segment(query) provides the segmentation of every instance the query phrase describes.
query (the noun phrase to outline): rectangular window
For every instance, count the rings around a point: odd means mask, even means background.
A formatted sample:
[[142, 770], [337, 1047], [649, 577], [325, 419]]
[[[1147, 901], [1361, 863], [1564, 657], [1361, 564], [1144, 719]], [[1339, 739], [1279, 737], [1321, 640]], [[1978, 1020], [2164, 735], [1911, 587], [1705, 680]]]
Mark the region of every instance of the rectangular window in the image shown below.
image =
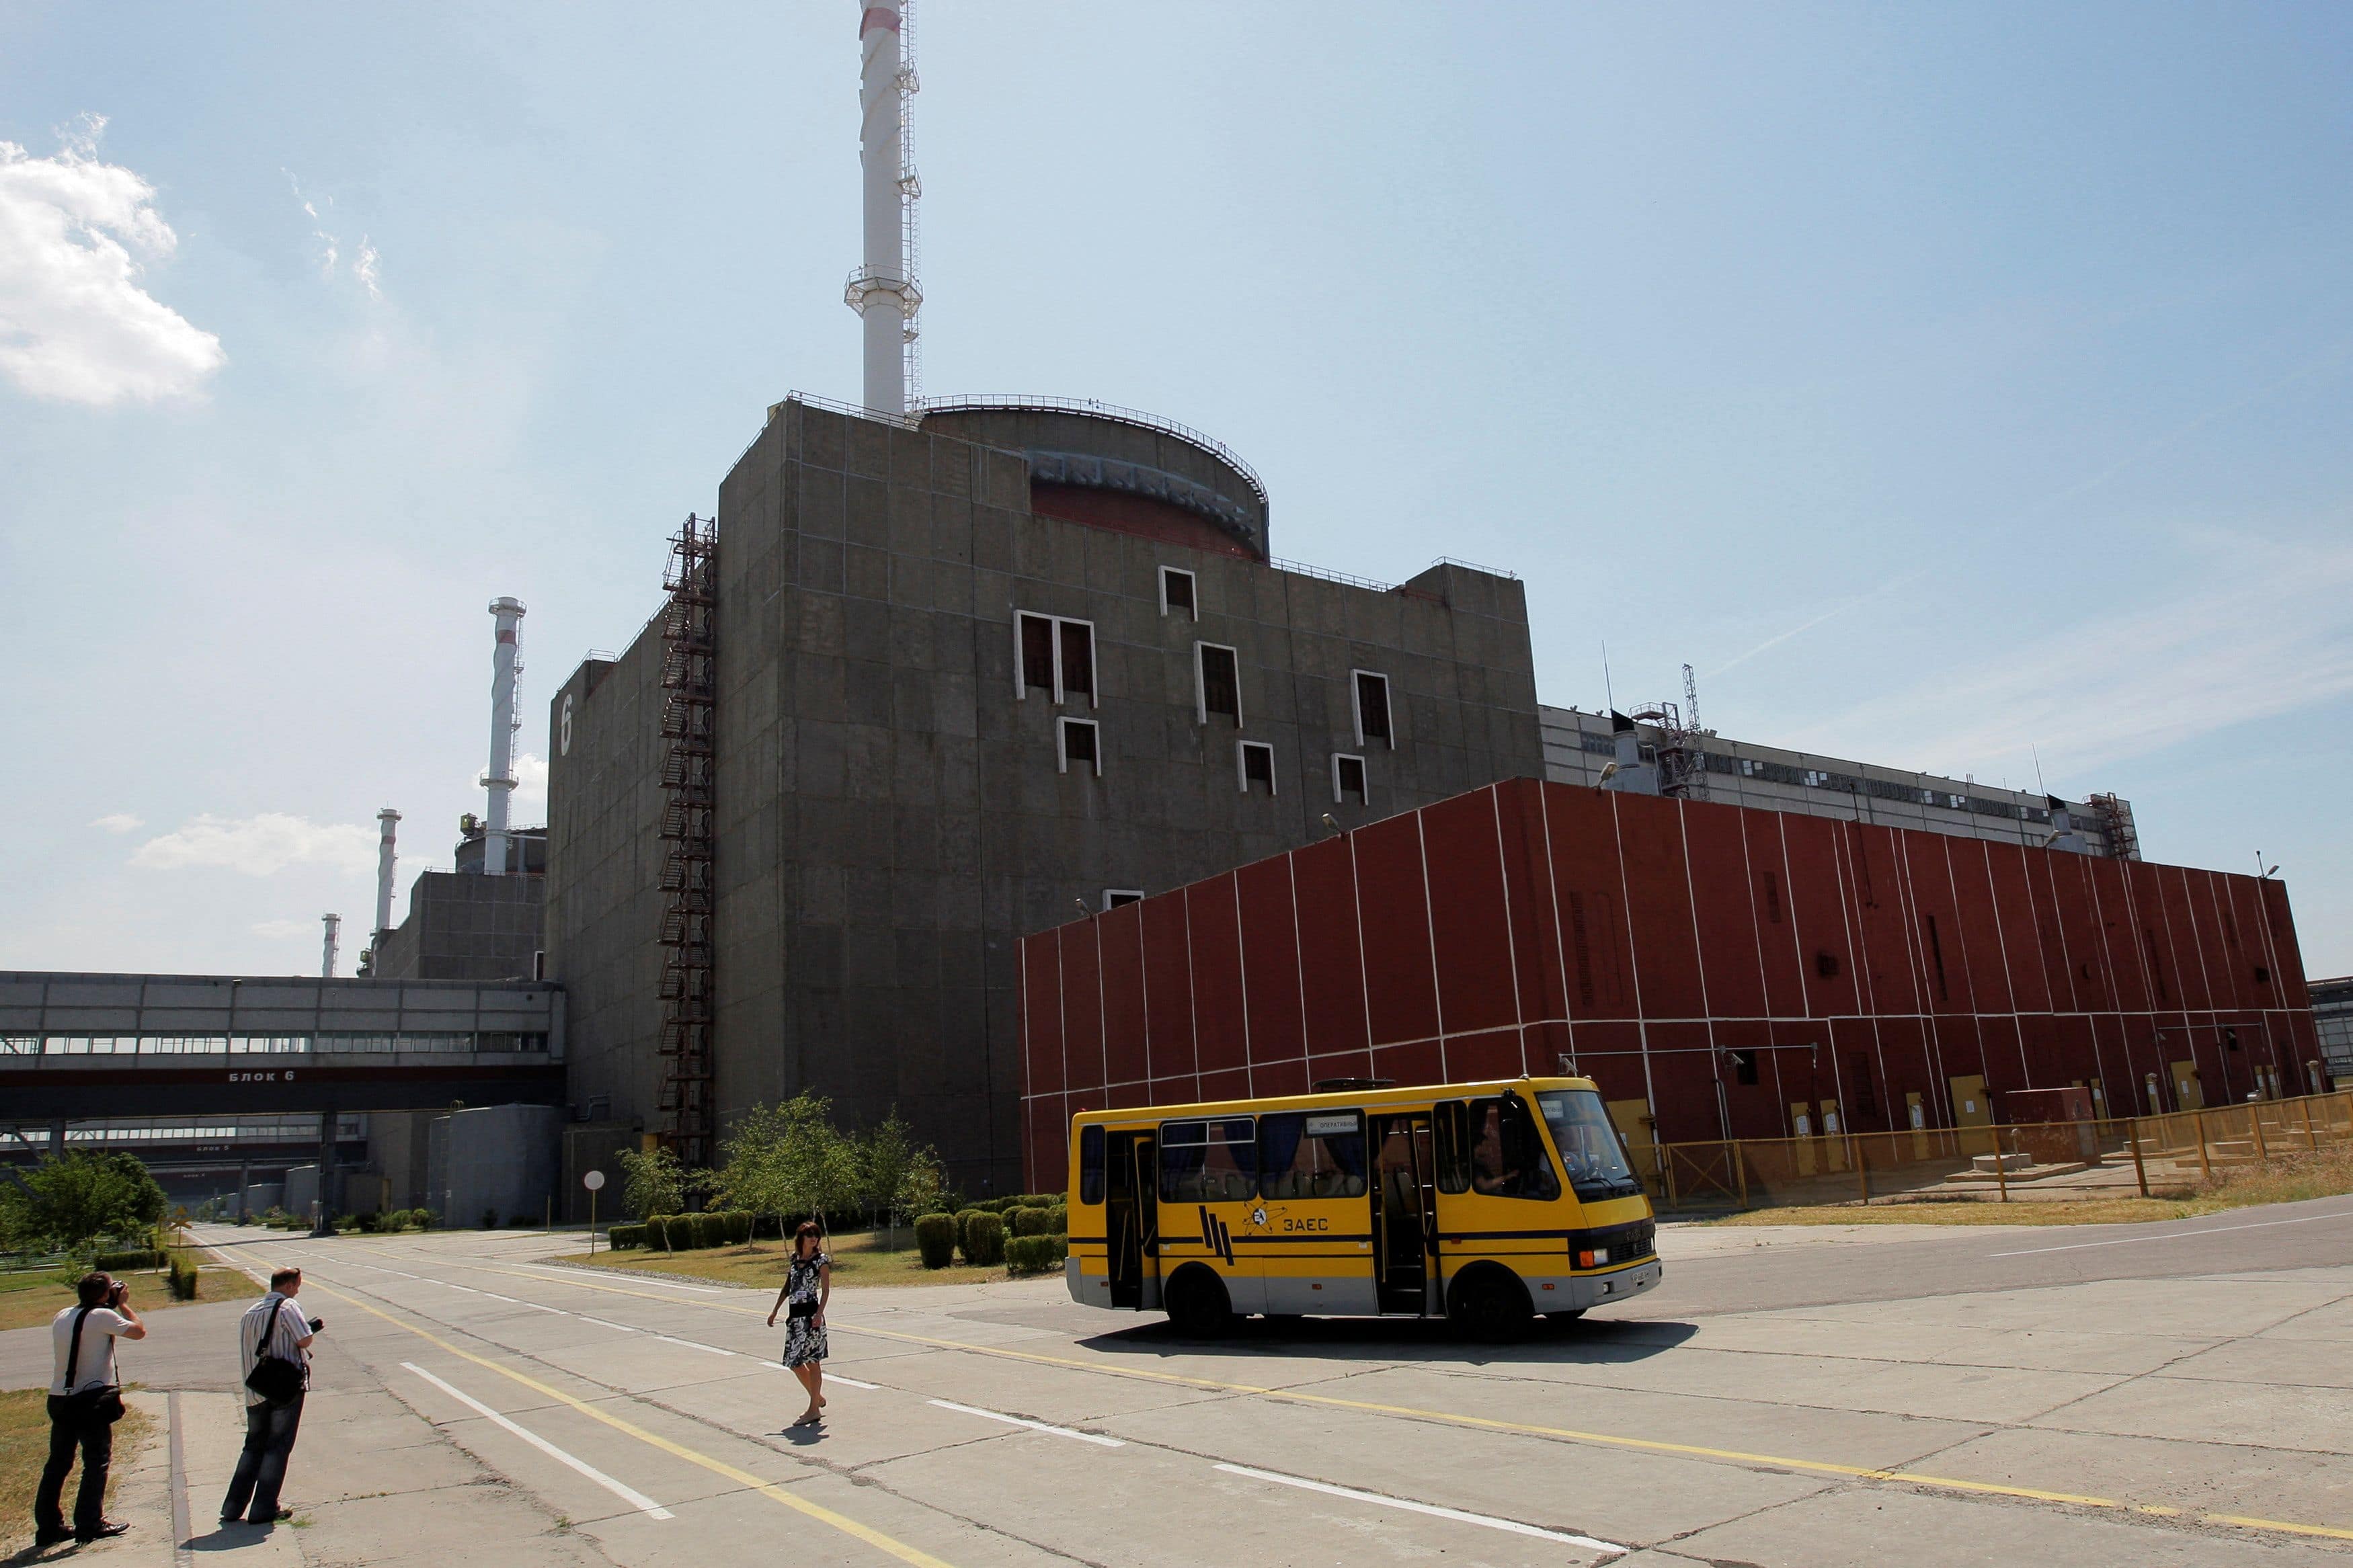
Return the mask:
[[1100, 1125], [1091, 1125], [1082, 1129], [1080, 1151], [1080, 1202], [1083, 1205], [1100, 1205], [1104, 1198], [1104, 1131]]
[[1270, 1200], [1363, 1197], [1367, 1192], [1365, 1137], [1362, 1113], [1352, 1111], [1270, 1114], [1259, 1118], [1259, 1163], [1261, 1196]]
[[1145, 895], [1141, 889], [1106, 889], [1103, 896], [1103, 908], [1107, 910], [1143, 900]]
[[1551, 1201], [1559, 1197], [1559, 1184], [1526, 1102], [1515, 1094], [1468, 1101], [1468, 1130], [1472, 1190], [1481, 1194]]
[[1273, 751], [1271, 743], [1242, 742], [1238, 743], [1238, 784], [1240, 793], [1249, 794], [1257, 786], [1271, 797], [1277, 794], [1273, 763]]
[[1946, 969], [1936, 917], [1926, 917], [1926, 926], [1930, 950], [1936, 990], [1939, 1001], [1949, 1001]]
[[1160, 1196], [1163, 1202], [1198, 1204], [1248, 1201], [1255, 1190], [1255, 1139], [1252, 1121], [1246, 1117], [1165, 1123], [1161, 1129]]
[[1358, 745], [1364, 746], [1376, 742], [1393, 748], [1394, 742], [1391, 722], [1388, 678], [1384, 675], [1364, 670], [1353, 670], [1353, 680], [1356, 739]]
[[1099, 745], [1098, 725], [1094, 721], [1065, 718], [1060, 721], [1060, 771], [1067, 773], [1075, 766], [1100, 777], [1102, 771]]
[[1242, 725], [1239, 696], [1237, 651], [1232, 647], [1197, 642], [1197, 721], [1206, 725], [1212, 713], [1230, 718], [1238, 729]]
[[1345, 754], [1335, 754], [1333, 761], [1333, 786], [1335, 802], [1338, 804], [1366, 804], [1367, 799], [1366, 763], [1362, 757]]
[[1195, 574], [1189, 571], [1164, 566], [1160, 571], [1161, 600], [1162, 614], [1181, 613], [1195, 620], [1198, 620]]
[[1094, 666], [1092, 625], [1082, 621], [1061, 620], [1058, 622], [1060, 686], [1064, 696], [1083, 692], [1092, 707], [1095, 699]]
[[1047, 616], [1021, 613], [1017, 618], [1019, 667], [1017, 695], [1025, 697], [1029, 690], [1044, 691], [1050, 700], [1059, 700], [1054, 674], [1055, 658], [1053, 620]]

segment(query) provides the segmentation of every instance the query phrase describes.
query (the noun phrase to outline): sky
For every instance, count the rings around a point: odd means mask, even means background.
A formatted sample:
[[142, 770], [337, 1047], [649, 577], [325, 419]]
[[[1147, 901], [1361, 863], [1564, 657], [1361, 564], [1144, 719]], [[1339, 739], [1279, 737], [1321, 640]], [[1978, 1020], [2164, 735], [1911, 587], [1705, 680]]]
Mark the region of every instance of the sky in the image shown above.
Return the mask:
[[[1563, 706], [1675, 696], [1690, 662], [1706, 724], [1737, 739], [2064, 794], [2128, 796], [2149, 858], [2240, 872], [2278, 864], [2315, 975], [2353, 967], [2353, 10], [2339, 5], [1090, 5], [923, 0], [917, 25], [924, 392], [1052, 393], [1147, 409], [1216, 435], [1266, 478], [1278, 555], [1393, 582], [1449, 553], [1526, 580], [1541, 699]], [[840, 288], [858, 259], [856, 0], [736, 5], [94, 6], [10, 0], [0, 32], [0, 968], [315, 973], [322, 911], [346, 920], [344, 973], [371, 919], [377, 809], [401, 810], [402, 878], [448, 861], [488, 753], [491, 597], [522, 598], [523, 822], [543, 813], [547, 698], [588, 649], [624, 647], [656, 605], [664, 548], [788, 390], [855, 399], [859, 336]]]

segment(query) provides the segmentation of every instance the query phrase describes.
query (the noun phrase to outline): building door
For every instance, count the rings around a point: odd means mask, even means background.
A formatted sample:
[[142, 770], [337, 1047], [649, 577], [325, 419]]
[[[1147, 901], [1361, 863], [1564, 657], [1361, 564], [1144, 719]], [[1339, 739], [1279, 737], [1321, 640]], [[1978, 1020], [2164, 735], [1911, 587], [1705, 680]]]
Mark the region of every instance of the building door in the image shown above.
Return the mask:
[[1626, 1149], [1629, 1164], [1653, 1197], [1661, 1192], [1655, 1130], [1656, 1121], [1647, 1099], [1637, 1098], [1607, 1102], [1607, 1110]]
[[1911, 1131], [1913, 1157], [1915, 1161], [1926, 1161], [1929, 1156], [1929, 1141], [1926, 1135], [1926, 1117], [1923, 1096], [1917, 1091], [1907, 1091], [1905, 1095], [1906, 1124]]
[[2194, 1059], [2185, 1059], [2170, 1063], [2171, 1078], [2175, 1088], [2178, 1108], [2185, 1112], [2202, 1110], [2205, 1104], [2198, 1071]]
[[1369, 1131], [1375, 1152], [1370, 1199], [1377, 1299], [1380, 1311], [1430, 1315], [1437, 1277], [1435, 1254], [1437, 1238], [1435, 1173], [1430, 1116], [1425, 1112], [1369, 1116]]
[[1106, 1153], [1106, 1217], [1112, 1306], [1150, 1310], [1160, 1306], [1156, 1229], [1157, 1219], [1156, 1162], [1152, 1133], [1112, 1133]]
[[1992, 1133], [1967, 1130], [1989, 1128], [1995, 1120], [1982, 1075], [1951, 1077], [1948, 1080], [1956, 1128], [1962, 1129], [1957, 1142], [1962, 1154], [1993, 1153], [1996, 1146]]

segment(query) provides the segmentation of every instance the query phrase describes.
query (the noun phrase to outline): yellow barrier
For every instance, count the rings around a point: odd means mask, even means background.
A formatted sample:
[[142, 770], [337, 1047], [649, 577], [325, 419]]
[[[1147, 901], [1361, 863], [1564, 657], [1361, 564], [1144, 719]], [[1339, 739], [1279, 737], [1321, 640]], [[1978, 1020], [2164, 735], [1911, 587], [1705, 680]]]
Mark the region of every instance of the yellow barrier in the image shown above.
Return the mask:
[[2125, 1119], [1821, 1134], [1799, 1138], [1694, 1141], [1653, 1144], [1638, 1173], [1658, 1208], [1674, 1210], [1820, 1205], [1987, 1193], [2006, 1203], [2021, 1188], [2055, 1195], [2138, 1194], [2183, 1189], [2239, 1166], [2264, 1166], [2282, 1157], [2353, 1143], [2353, 1089], [2327, 1094]]

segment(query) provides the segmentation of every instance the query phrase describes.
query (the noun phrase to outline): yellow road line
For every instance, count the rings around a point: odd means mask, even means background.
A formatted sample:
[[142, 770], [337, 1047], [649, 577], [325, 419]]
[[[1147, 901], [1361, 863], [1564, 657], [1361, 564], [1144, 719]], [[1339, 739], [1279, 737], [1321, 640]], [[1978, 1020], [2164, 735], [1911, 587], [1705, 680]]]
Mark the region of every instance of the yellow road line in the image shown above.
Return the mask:
[[477, 1355], [333, 1288], [311, 1281], [311, 1289], [321, 1290], [424, 1340], [448, 1353], [499, 1374], [566, 1405], [638, 1440], [724, 1478], [864, 1542], [915, 1568], [952, 1568], [948, 1563], [850, 1518], [796, 1496], [775, 1483], [629, 1423], [586, 1401], [488, 1358]]
[[[937, 1349], [991, 1356], [1102, 1374], [1414, 1419], [1633, 1450], [1792, 1469], [1820, 1474], [2166, 1517], [2186, 1517], [2188, 1510], [2102, 1497], [1577, 1430], [1205, 1378], [918, 1335], [897, 1331], [835, 1323], [838, 1330]], [[2353, 1542], [2353, 1529], [2221, 1514], [2198, 1514], [2200, 1523]], [[577, 1287], [679, 1305], [678, 1298], [583, 1280]], [[712, 1300], [684, 1303], [758, 1317], [762, 1311]], [[479, 1264], [462, 1266], [532, 1279], [545, 1278]]]

